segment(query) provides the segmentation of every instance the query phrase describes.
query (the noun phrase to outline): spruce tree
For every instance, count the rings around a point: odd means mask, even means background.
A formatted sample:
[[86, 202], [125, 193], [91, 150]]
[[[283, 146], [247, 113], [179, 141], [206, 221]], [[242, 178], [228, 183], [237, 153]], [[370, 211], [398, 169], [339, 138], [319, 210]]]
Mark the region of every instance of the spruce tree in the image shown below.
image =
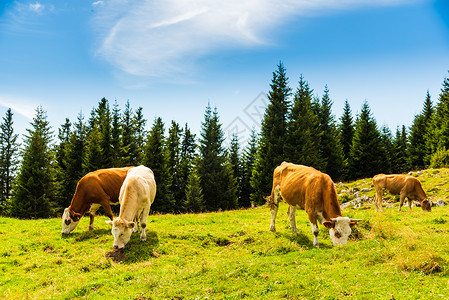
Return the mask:
[[118, 106], [117, 101], [115, 101], [112, 112], [111, 133], [111, 143], [110, 148], [111, 146], [112, 161], [111, 166], [116, 167], [121, 167], [125, 166], [124, 160], [125, 160], [124, 155], [122, 144], [122, 129], [123, 127], [121, 123], [121, 117], [120, 110]]
[[143, 164], [151, 169], [154, 173], [157, 189], [155, 200], [151, 207], [152, 211], [163, 213], [173, 213], [175, 204], [173, 195], [171, 192], [172, 177], [169, 171], [168, 160], [168, 156], [164, 134], [165, 130], [163, 120], [159, 117], [157, 117], [154, 122], [151, 129], [145, 146]]
[[241, 173], [240, 150], [240, 146], [237, 134], [233, 132], [231, 139], [228, 151], [228, 159], [231, 165], [234, 177], [236, 179], [237, 185], [237, 191], [236, 195], [238, 199], [238, 203], [240, 206], [241, 201], [240, 197], [241, 191]]
[[13, 188], [11, 206], [11, 215], [20, 218], [45, 218], [53, 215], [52, 206], [52, 199], [54, 199], [53, 172], [51, 165], [52, 159], [51, 145], [52, 139], [52, 135], [51, 128], [47, 119], [46, 112], [39, 106], [36, 110], [36, 114], [31, 124], [33, 129], [27, 129], [28, 134], [24, 138], [24, 147], [22, 155], [22, 163]]
[[380, 135], [381, 153], [380, 155], [383, 162], [381, 168], [377, 173], [384, 173], [388, 174], [393, 173], [394, 167], [394, 142], [392, 132], [388, 126], [384, 125], [380, 131]]
[[233, 209], [237, 208], [237, 186], [236, 181], [232, 173], [232, 168], [226, 156], [225, 150], [223, 146], [224, 136], [218, 115], [217, 108], [213, 113], [209, 104], [208, 104], [205, 115], [205, 119], [202, 125], [201, 137], [199, 141], [199, 156], [197, 162], [197, 169], [200, 180], [206, 208], [209, 211], [213, 211]]
[[319, 127], [319, 120], [313, 109], [313, 90], [310, 89], [308, 82], [305, 81], [301, 74], [299, 81], [299, 85], [294, 95], [293, 106], [290, 112], [285, 146], [285, 160], [296, 164], [300, 164], [314, 167], [321, 170], [323, 167], [319, 151], [319, 147], [322, 134]]
[[135, 165], [137, 165], [142, 164], [142, 163], [144, 159], [144, 150], [148, 133], [145, 129], [146, 124], [147, 120], [144, 118], [143, 113], [143, 108], [139, 106], [135, 113], [133, 118], [134, 130], [135, 131], [134, 138], [137, 147], [135, 157]]
[[367, 102], [365, 101], [362, 107], [360, 115], [357, 118], [353, 142], [350, 153], [350, 161], [349, 165], [350, 169], [350, 179], [357, 179], [371, 177], [379, 172], [382, 168], [383, 161], [382, 160], [382, 152], [380, 135], [375, 119], [372, 117], [370, 108]]
[[97, 108], [92, 110], [88, 128], [87, 147], [86, 159], [84, 165], [86, 173], [100, 169], [110, 168], [115, 166], [112, 142], [112, 118], [108, 100], [104, 98], [102, 98], [99, 103]]
[[186, 193], [185, 210], [188, 212], [201, 212], [205, 210], [205, 205], [199, 176], [196, 170], [193, 169], [188, 179], [186, 187]]
[[352, 112], [348, 100], [345, 100], [345, 103], [342, 116], [340, 117], [339, 132], [340, 143], [341, 143], [343, 154], [344, 159], [342, 171], [342, 176], [344, 180], [348, 180], [349, 176], [349, 163], [350, 151], [354, 134], [354, 125], [353, 121]]
[[348, 100], [345, 100], [344, 109], [343, 108], [343, 113], [340, 119], [340, 124], [339, 129], [341, 138], [341, 142], [343, 150], [344, 158], [349, 159], [350, 149], [352, 145], [352, 141], [354, 134], [354, 126], [353, 122], [352, 113]]
[[84, 115], [80, 112], [77, 117], [77, 121], [74, 125], [74, 127], [70, 134], [68, 143], [66, 147], [65, 162], [65, 169], [64, 184], [62, 190], [64, 198], [62, 205], [62, 208], [68, 207], [75, 192], [77, 183], [86, 173], [83, 164], [86, 154], [87, 139], [86, 134], [87, 129], [84, 120]]
[[179, 124], [174, 121], [172, 121], [167, 141], [168, 163], [168, 168], [172, 178], [172, 182], [171, 184], [170, 191], [173, 195], [175, 203], [175, 211], [180, 212], [184, 211], [183, 204], [184, 199], [185, 201], [185, 187], [182, 183], [181, 172], [181, 142], [182, 128], [180, 128]]
[[332, 105], [333, 103], [329, 95], [329, 90], [326, 84], [324, 94], [318, 107], [318, 115], [320, 135], [321, 136], [319, 146], [321, 165], [322, 171], [330, 176], [334, 181], [342, 179], [344, 163], [343, 150], [339, 137], [337, 128], [334, 117], [332, 114]]
[[433, 115], [433, 107], [429, 90], [427, 93], [422, 112], [415, 116], [411, 128], [410, 126], [409, 141], [410, 144], [409, 149], [409, 159], [410, 167], [416, 169], [421, 168], [421, 169], [428, 165], [428, 161], [430, 161], [430, 156], [431, 154], [428, 142], [429, 129]]
[[284, 146], [286, 142], [287, 125], [287, 121], [289, 106], [289, 98], [291, 94], [291, 89], [288, 84], [288, 79], [284, 65], [280, 62], [275, 72], [273, 72], [273, 77], [270, 85], [271, 89], [268, 95], [269, 104], [265, 111], [264, 118], [262, 122], [262, 127], [260, 135], [259, 146], [257, 157], [253, 171], [251, 182], [254, 192], [251, 196], [251, 201], [257, 204], [264, 203], [264, 196], [270, 193], [272, 186], [272, 177], [274, 169], [285, 160]]
[[55, 164], [55, 196], [57, 208], [63, 208], [67, 201], [67, 198], [70, 198], [70, 193], [67, 193], [68, 181], [69, 174], [67, 172], [67, 158], [66, 158], [71, 132], [71, 124], [70, 120], [66, 117], [65, 123], [60, 126], [58, 136], [59, 144], [55, 148], [56, 155]]
[[121, 122], [121, 130], [122, 134], [121, 143], [121, 150], [123, 162], [123, 166], [136, 166], [140, 164], [137, 160], [138, 154], [138, 149], [137, 143], [135, 138], [136, 132], [136, 125], [134, 120], [133, 113], [132, 109], [131, 109], [129, 101], [127, 101], [122, 117]]
[[88, 131], [86, 142], [86, 151], [85, 158], [83, 162], [83, 169], [85, 174], [100, 169], [105, 168], [105, 165], [103, 163], [102, 149], [100, 143], [101, 135], [98, 128], [95, 126]]
[[256, 132], [255, 132], [254, 127], [251, 132], [250, 139], [247, 146], [244, 150], [242, 154], [242, 159], [241, 178], [239, 188], [240, 186], [239, 203], [240, 207], [251, 207], [250, 195], [255, 192], [250, 183], [257, 153], [257, 145], [258, 141]]
[[449, 149], [449, 77], [444, 79], [443, 84], [437, 105], [436, 106], [434, 115], [431, 122], [431, 128], [427, 135], [427, 138], [429, 142], [429, 147], [432, 154], [439, 150], [444, 149]]
[[[187, 185], [190, 178], [191, 172], [193, 171], [193, 167], [195, 158], [196, 148], [195, 135], [191, 133], [191, 131], [186, 123], [182, 133], [181, 152], [179, 171], [180, 183], [180, 187], [184, 193], [184, 197], [182, 201], [182, 205], [183, 211], [190, 211], [192, 208], [188, 208], [187, 199]], [[202, 190], [201, 193], [202, 196]]]
[[18, 166], [19, 145], [17, 142], [18, 134], [14, 134], [13, 121], [13, 114], [10, 107], [3, 118], [3, 121], [0, 125], [0, 215], [5, 214], [10, 199], [12, 186]]
[[108, 99], [102, 98], [96, 111], [98, 131], [99, 135], [100, 150], [101, 156], [101, 168], [109, 168], [114, 167], [114, 155], [112, 141], [112, 119]]
[[401, 129], [397, 128], [394, 141], [393, 143], [394, 147], [393, 158], [392, 173], [396, 173], [400, 174], [408, 170], [407, 155], [408, 148], [407, 145], [407, 135], [406, 130], [404, 125]]

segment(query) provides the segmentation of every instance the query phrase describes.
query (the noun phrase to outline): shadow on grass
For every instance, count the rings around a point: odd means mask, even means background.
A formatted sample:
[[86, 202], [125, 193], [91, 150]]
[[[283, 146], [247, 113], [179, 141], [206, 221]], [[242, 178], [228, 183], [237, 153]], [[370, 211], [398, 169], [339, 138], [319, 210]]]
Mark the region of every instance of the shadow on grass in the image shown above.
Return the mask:
[[159, 239], [157, 233], [154, 231], [146, 231], [147, 239], [144, 243], [140, 241], [140, 233], [133, 233], [130, 240], [127, 244], [124, 249], [117, 250], [111, 248], [111, 250], [105, 253], [105, 256], [115, 261], [120, 262], [127, 263], [132, 263], [144, 261], [148, 260], [153, 257], [158, 257], [162, 254], [156, 252], [154, 249], [159, 243]]
[[[313, 240], [311, 234], [310, 236], [303, 232], [299, 232], [297, 233], [276, 233], [277, 236], [280, 237], [284, 238], [288, 240], [293, 243], [295, 243], [305, 249], [309, 250], [317, 248], [313, 245]], [[333, 247], [319, 242], [321, 241], [325, 238], [322, 233], [321, 231], [318, 237], [319, 245], [320, 250], [321, 249], [330, 249]]]
[[87, 230], [83, 231], [73, 232], [69, 234], [61, 234], [61, 238], [66, 239], [73, 238], [77, 241], [82, 241], [91, 239], [95, 239], [101, 236], [110, 234], [110, 230], [108, 229], [94, 229], [92, 230]]

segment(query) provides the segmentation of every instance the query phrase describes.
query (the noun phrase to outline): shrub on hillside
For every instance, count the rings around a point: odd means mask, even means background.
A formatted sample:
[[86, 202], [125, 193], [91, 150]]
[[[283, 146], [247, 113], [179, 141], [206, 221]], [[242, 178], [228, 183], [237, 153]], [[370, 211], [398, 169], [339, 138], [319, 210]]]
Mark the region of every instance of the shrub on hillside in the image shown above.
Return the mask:
[[437, 168], [448, 167], [449, 165], [449, 150], [445, 150], [447, 149], [444, 147], [439, 149], [431, 156], [430, 167], [433, 168]]

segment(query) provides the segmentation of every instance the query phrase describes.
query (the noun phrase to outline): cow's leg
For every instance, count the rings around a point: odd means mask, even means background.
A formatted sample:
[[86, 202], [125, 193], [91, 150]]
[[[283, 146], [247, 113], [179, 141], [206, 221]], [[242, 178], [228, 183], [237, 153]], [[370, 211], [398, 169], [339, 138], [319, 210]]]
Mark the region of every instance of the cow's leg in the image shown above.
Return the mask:
[[[401, 193], [400, 195], [400, 199], [398, 212], [401, 211], [401, 208], [404, 202], [406, 196], [404, 195], [406, 194]], [[411, 203], [410, 204], [411, 206]], [[411, 207], [410, 208], [411, 210]]]
[[93, 204], [92, 204], [89, 211], [90, 221], [88, 229], [91, 230], [93, 229], [93, 224], [96, 212], [99, 208], [102, 205], [95, 203]]
[[383, 190], [381, 189], [376, 189], [376, 195], [374, 203], [375, 205], [375, 209], [377, 213], [380, 209], [380, 211], [383, 212], [382, 202], [383, 194]]
[[319, 246], [318, 240], [317, 238], [319, 233], [319, 229], [317, 225], [317, 220], [316, 215], [312, 214], [313, 213], [308, 213], [309, 217], [309, 219], [313, 236], [314, 236], [313, 244], [316, 248], [317, 247]]
[[408, 197], [407, 197], [409, 209], [410, 213], [412, 210], [411, 203], [412, 205], [412, 199], [411, 199]]
[[275, 221], [278, 209], [278, 205], [280, 196], [280, 187], [278, 184], [275, 189], [273, 195], [274, 193], [274, 199], [272, 199], [273, 203], [271, 206], [271, 220], [270, 231], [275, 232], [276, 230], [275, 225]]
[[106, 215], [112, 220], [113, 220], [113, 213], [111, 207], [109, 203], [109, 200], [107, 200], [107, 202], [102, 204], [102, 206], [104, 210]]
[[298, 232], [297, 229], [295, 219], [296, 212], [296, 208], [292, 206], [289, 206], [288, 211], [288, 215], [291, 225], [293, 234]]
[[146, 233], [147, 219], [149, 214], [150, 208], [150, 204], [149, 206], [144, 208], [141, 215], [140, 222], [141, 230], [141, 234], [140, 238], [142, 242], [145, 241], [146, 241]]
[[139, 215], [137, 215], [134, 219], [134, 223], [133, 232], [135, 232], [139, 231]]
[[275, 232], [276, 230], [275, 225], [275, 221], [278, 209], [278, 206], [276, 205], [272, 205], [271, 210], [271, 220], [270, 231]]

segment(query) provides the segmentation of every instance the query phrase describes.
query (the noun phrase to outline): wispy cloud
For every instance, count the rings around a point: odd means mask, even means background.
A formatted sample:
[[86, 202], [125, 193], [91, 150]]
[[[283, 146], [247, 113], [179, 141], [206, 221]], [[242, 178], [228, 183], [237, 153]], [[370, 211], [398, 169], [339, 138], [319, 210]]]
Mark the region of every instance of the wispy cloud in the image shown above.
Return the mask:
[[36, 2], [28, 5], [28, 9], [39, 14], [41, 14], [43, 11], [45, 7], [45, 6], [38, 2]]
[[91, 4], [94, 6], [99, 6], [104, 4], [104, 1], [96, 1]]
[[27, 118], [27, 119], [32, 120], [34, 116], [37, 105], [35, 101], [27, 99], [15, 97], [7, 96], [1, 96], [0, 94], [0, 106], [2, 106], [6, 108], [10, 108], [15, 112]]
[[116, 1], [102, 2], [101, 9], [97, 10], [95, 21], [99, 42], [97, 53], [116, 67], [126, 73], [139, 76], [168, 77], [190, 73], [198, 59], [215, 51], [241, 47], [257, 47], [270, 45], [271, 41], [270, 35], [277, 27], [294, 17], [307, 16], [325, 11], [358, 7], [365, 5], [394, 5], [410, 2], [405, 0], [287, 0], [280, 1], [264, 0], [229, 0], [225, 1], [207, 0], [143, 0], [139, 1]]

